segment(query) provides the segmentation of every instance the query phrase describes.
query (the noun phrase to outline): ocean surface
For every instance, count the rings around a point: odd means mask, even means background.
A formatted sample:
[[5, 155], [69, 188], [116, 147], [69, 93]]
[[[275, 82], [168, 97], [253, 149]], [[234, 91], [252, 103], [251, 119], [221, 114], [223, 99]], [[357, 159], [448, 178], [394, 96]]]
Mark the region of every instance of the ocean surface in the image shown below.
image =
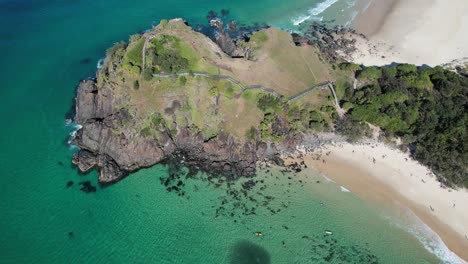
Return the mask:
[[[263, 171], [259, 173], [256, 186], [246, 194], [242, 193], [241, 182], [229, 185], [201, 174], [185, 180], [186, 170], [174, 170], [162, 165], [140, 171], [116, 184], [90, 193], [81, 192], [79, 182], [89, 180], [97, 187], [96, 172], [81, 176], [69, 161], [77, 149], [67, 143], [75, 127], [65, 121], [72, 112], [75, 89], [80, 79], [93, 77], [98, 62], [113, 43], [128, 39], [128, 35], [146, 30], [163, 18], [183, 17], [192, 24], [206, 23], [207, 11], [229, 9], [231, 17], [244, 24], [265, 23], [294, 31], [299, 22], [309, 20], [330, 21], [346, 25], [357, 13], [351, 0], [295, 0], [231, 1], [147, 0], [133, 1], [111, 0], [0, 0], [0, 116], [0, 263], [312, 263], [441, 263], [446, 251], [439, 241], [416, 228], [393, 217], [391, 212], [361, 200], [351, 193], [311, 171], [304, 171], [297, 175]], [[172, 173], [183, 181], [183, 196], [168, 191], [162, 182]], [[67, 188], [68, 181], [75, 183]]]

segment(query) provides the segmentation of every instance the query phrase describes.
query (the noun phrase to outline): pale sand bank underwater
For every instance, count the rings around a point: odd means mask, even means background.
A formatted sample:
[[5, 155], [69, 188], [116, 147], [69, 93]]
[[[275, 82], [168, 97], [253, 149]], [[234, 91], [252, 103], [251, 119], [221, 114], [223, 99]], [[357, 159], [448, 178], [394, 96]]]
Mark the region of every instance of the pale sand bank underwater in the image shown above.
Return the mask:
[[[412, 159], [406, 154], [398, 150], [393, 149], [381, 143], [372, 142], [364, 144], [354, 145], [348, 143], [329, 145], [321, 149], [311, 152], [302, 147], [298, 149], [299, 153], [306, 153], [301, 159], [308, 165], [316, 169], [330, 179], [343, 186], [345, 190], [349, 190], [364, 199], [388, 205], [398, 209], [402, 219], [408, 218], [408, 208], [429, 227], [438, 234], [448, 248], [463, 259], [468, 260], [468, 193], [467, 189], [459, 190], [454, 190], [442, 187], [430, 170]], [[441, 249], [444, 245], [435, 250], [433, 245], [426, 245], [433, 248], [431, 251], [436, 251], [438, 256], [452, 263], [466, 263], [449, 251]]]
[[432, 66], [448, 63], [456, 59], [468, 57], [468, 8], [468, 0], [453, 0], [449, 1], [437, 0], [372, 0], [362, 4], [369, 4], [368, 8], [358, 16], [353, 25], [358, 30], [369, 36], [369, 42], [360, 40], [358, 46], [359, 51], [352, 56], [352, 60], [357, 63], [367, 65], [387, 65], [394, 62], [421, 65], [426, 64]]

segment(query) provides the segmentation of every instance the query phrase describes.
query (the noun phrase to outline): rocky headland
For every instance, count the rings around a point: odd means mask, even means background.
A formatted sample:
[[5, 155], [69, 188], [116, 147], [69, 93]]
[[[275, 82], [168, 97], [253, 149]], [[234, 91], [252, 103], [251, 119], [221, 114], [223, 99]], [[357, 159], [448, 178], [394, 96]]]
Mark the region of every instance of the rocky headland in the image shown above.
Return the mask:
[[[294, 150], [302, 138], [301, 133], [293, 128], [285, 110], [292, 106], [288, 104], [287, 95], [294, 95], [279, 85], [289, 78], [295, 78], [299, 87], [291, 92], [299, 93], [319, 82], [309, 76], [295, 76], [281, 69], [275, 69], [283, 72], [276, 81], [260, 76], [252, 77], [249, 72], [258, 65], [270, 59], [271, 48], [279, 41], [286, 41], [291, 47], [293, 56], [304, 56], [303, 48], [295, 46], [290, 35], [275, 29], [267, 29], [254, 33], [248, 43], [243, 39], [240, 47], [225, 33], [221, 22], [213, 20], [213, 25], [221, 31], [217, 38], [218, 46], [205, 36], [192, 30], [184, 21], [178, 19], [163, 22], [148, 33], [132, 36], [129, 43], [121, 43], [108, 50], [104, 64], [97, 74], [96, 79], [81, 81], [77, 89], [75, 122], [81, 126], [72, 143], [80, 148], [72, 161], [83, 173], [98, 167], [100, 184], [113, 183], [139, 169], [149, 167], [175, 157], [185, 166], [215, 174], [223, 175], [230, 179], [255, 175], [258, 160], [270, 159], [281, 165], [278, 154], [286, 149]], [[310, 46], [305, 53], [309, 60], [317, 60], [316, 49]], [[319, 116], [305, 125], [316, 123], [326, 128], [325, 118]], [[318, 71], [325, 69], [329, 76], [327, 64]], [[261, 56], [259, 60], [251, 60], [255, 56]], [[303, 61], [301, 68], [307, 67]]]

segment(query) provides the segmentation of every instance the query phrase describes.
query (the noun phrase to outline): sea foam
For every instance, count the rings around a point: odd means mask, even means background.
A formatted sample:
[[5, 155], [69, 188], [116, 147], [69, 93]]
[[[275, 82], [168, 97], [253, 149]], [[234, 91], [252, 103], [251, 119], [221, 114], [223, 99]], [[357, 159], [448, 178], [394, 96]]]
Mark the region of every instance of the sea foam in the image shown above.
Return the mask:
[[337, 0], [326, 0], [326, 1], [319, 3], [313, 8], [308, 10], [307, 14], [305, 15], [301, 15], [297, 17], [292, 19], [292, 23], [296, 26], [303, 22], [312, 18], [317, 18], [320, 20], [323, 18], [318, 18], [317, 16], [321, 14], [330, 7], [337, 2], [339, 1]]
[[71, 147], [75, 146], [72, 144], [73, 140], [76, 136], [77, 131], [81, 129], [82, 127], [81, 125], [70, 122], [66, 121], [66, 126], [71, 126], [73, 127], [73, 131], [70, 132], [68, 141], [67, 142]]
[[467, 262], [462, 259], [449, 249], [448, 248], [437, 233], [436, 233], [409, 209], [406, 209], [405, 211], [407, 219], [403, 221], [395, 221], [395, 219], [391, 219], [393, 224], [405, 230], [412, 235], [416, 237], [427, 250], [432, 253], [440, 259], [441, 263], [452, 264], [467, 264]]
[[102, 58], [98, 60], [97, 65], [96, 64], [97, 69], [101, 69], [103, 65], [104, 62], [104, 58]]
[[342, 186], [340, 186], [340, 190], [343, 192], [349, 192], [351, 191], [346, 188]]

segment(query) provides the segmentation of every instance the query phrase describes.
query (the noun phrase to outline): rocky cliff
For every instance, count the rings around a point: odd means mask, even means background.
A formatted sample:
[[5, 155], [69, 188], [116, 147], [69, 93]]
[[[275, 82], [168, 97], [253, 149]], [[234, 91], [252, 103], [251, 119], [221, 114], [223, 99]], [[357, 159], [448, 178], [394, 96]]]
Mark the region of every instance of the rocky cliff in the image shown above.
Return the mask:
[[[136, 170], [154, 165], [177, 154], [183, 161], [185, 165], [194, 167], [211, 173], [234, 177], [250, 176], [255, 173], [256, 161], [265, 154], [266, 143], [254, 143], [250, 142], [242, 144], [237, 143], [229, 134], [221, 134], [208, 140], [203, 137], [201, 133], [192, 134], [189, 128], [180, 128], [176, 136], [172, 136], [169, 131], [165, 131], [163, 139], [143, 137], [131, 126], [122, 126], [130, 117], [126, 110], [113, 108], [117, 104], [110, 88], [103, 88], [97, 89], [95, 80], [87, 80], [80, 83], [76, 98], [76, 109], [75, 122], [83, 127], [77, 133], [73, 143], [81, 148], [73, 158], [73, 162], [82, 172], [86, 172], [95, 167], [99, 169], [99, 183], [106, 184], [117, 181]], [[121, 133], [114, 133], [117, 129]]]

